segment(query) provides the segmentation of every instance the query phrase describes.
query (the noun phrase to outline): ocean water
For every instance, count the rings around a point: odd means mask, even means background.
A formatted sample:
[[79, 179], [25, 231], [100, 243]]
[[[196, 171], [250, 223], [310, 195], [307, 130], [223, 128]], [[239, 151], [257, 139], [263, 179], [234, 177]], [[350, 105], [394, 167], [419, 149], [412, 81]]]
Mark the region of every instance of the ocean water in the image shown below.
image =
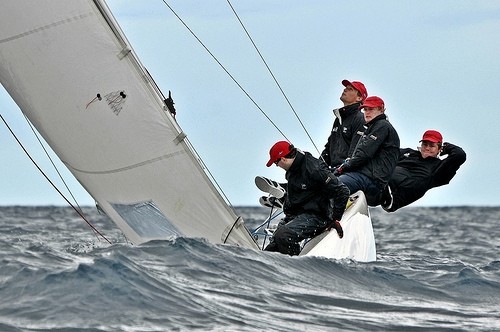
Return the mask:
[[[138, 246], [130, 245], [110, 221], [90, 207], [83, 210], [89, 219], [113, 244], [100, 240], [70, 207], [0, 207], [0, 331], [312, 331], [500, 331], [500, 207], [406, 208], [390, 215], [377, 208], [371, 211], [377, 245], [377, 261], [369, 263], [308, 257], [293, 257], [222, 245], [213, 245], [201, 239], [181, 238], [169, 241], [157, 241]], [[257, 207], [246, 208], [237, 208], [252, 227], [265, 217], [267, 211]]]

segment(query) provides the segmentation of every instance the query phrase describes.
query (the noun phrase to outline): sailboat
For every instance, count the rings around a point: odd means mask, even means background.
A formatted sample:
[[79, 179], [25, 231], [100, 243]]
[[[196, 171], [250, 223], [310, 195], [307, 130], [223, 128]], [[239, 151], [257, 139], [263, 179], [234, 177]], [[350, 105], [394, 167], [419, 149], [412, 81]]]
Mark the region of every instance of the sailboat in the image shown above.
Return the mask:
[[[163, 94], [137, 56], [104, 0], [49, 0], [36, 2], [24, 0], [4, 0], [0, 17], [0, 82], [25, 115], [72, 174], [131, 242], [138, 245], [149, 241], [182, 236], [203, 238], [214, 244], [228, 244], [259, 250], [259, 245], [243, 220], [227, 202], [213, 183], [186, 135], [175, 120], [173, 105]], [[348, 222], [360, 227], [369, 240], [361, 242], [353, 230], [354, 243], [333, 238], [334, 233], [324, 234], [305, 245], [304, 254], [340, 258], [352, 258], [364, 261], [375, 260], [375, 243], [369, 214], [363, 194], [359, 192], [341, 222], [349, 233]]]

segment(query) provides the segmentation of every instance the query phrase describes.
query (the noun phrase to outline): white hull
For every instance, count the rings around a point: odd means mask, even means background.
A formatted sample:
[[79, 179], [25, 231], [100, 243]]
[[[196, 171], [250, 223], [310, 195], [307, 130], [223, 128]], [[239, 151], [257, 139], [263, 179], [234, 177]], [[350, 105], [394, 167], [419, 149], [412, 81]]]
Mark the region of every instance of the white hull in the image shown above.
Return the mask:
[[308, 242], [304, 247], [300, 255], [303, 256], [319, 256], [337, 259], [351, 259], [362, 262], [376, 261], [376, 247], [372, 224], [368, 206], [363, 192], [359, 191], [351, 196], [351, 204], [346, 210], [342, 218], [341, 223], [344, 233], [343, 239], [340, 239], [336, 231], [333, 229], [318, 236]]

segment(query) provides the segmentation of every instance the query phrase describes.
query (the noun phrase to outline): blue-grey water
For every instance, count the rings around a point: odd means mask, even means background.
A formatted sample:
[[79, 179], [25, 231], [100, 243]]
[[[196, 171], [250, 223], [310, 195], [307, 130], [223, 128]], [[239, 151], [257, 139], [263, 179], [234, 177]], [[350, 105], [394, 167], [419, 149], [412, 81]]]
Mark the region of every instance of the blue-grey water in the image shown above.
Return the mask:
[[[0, 207], [0, 331], [338, 331], [500, 331], [500, 207], [406, 208], [390, 215], [377, 208], [371, 211], [377, 245], [377, 261], [369, 263], [309, 257], [293, 257], [223, 245], [212, 245], [201, 239], [180, 238], [170, 241], [157, 241], [138, 246], [130, 245], [110, 221], [90, 207], [83, 209], [89, 220], [111, 240], [112, 244], [99, 240], [70, 207]], [[251, 227], [265, 217], [266, 211], [261, 208], [238, 208]]]

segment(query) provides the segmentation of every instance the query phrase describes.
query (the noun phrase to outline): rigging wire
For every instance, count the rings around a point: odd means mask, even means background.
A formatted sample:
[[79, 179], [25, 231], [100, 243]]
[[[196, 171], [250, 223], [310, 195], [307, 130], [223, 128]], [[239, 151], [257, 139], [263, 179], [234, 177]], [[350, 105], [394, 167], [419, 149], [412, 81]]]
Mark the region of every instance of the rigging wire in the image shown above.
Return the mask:
[[290, 142], [290, 140], [286, 136], [263, 110], [257, 103], [241, 85], [229, 72], [222, 64], [218, 59], [198, 37], [174, 10], [165, 0], [163, 2], [177, 18], [186, 28], [201, 45], [219, 65], [233, 81], [243, 92], [260, 111], [285, 139]]
[[110, 240], [109, 240], [94, 226], [92, 224], [83, 214], [80, 209], [75, 207], [59, 189], [51, 180], [35, 161], [23, 145], [13, 131], [1, 114], [0, 113], [0, 117], [3, 122], [14, 138], [31, 161], [40, 172], [52, 186], [61, 196], [76, 212], [88, 225], [93, 231], [104, 239], [110, 244], [112, 244]]
[[269, 72], [280, 91], [283, 96], [287, 102], [303, 129], [319, 155], [321, 154], [309, 133], [291, 103], [275, 76], [265, 60], [259, 49], [250, 35], [248, 31], [237, 13], [229, 0], [227, 2], [246, 34], [261, 59]]
[[199, 154], [192, 144], [189, 143], [189, 141], [186, 141], [189, 145], [192, 150], [193, 150], [198, 161], [202, 166], [203, 168], [212, 180], [214, 184], [219, 190], [220, 193], [224, 198], [230, 206], [234, 208], [231, 202], [226, 194], [220, 185], [217, 180], [208, 167], [200, 156]]
[[[32, 131], [38, 142], [42, 148], [45, 153], [46, 156], [51, 163], [54, 169], [58, 175], [60, 179], [64, 185], [68, 193], [69, 193], [73, 200], [75, 205], [77, 206], [79, 211], [83, 213], [83, 211], [77, 200], [73, 194], [72, 191], [67, 184], [67, 183], [57, 167], [54, 162], [41, 140], [38, 134], [29, 120], [25, 114], [23, 112], [23, 115], [28, 125]], [[95, 235], [95, 231], [93, 229], [94, 233]]]
[[76, 199], [73, 194], [63, 177], [58, 168], [55, 164], [53, 160], [46, 149], [30, 121], [29, 121], [27, 117], [23, 112], [23, 115], [25, 119], [37, 140], [44, 151], [47, 157], [51, 163], [65, 187], [68, 192], [71, 196], [74, 202], [80, 211], [82, 211], [82, 210]]

